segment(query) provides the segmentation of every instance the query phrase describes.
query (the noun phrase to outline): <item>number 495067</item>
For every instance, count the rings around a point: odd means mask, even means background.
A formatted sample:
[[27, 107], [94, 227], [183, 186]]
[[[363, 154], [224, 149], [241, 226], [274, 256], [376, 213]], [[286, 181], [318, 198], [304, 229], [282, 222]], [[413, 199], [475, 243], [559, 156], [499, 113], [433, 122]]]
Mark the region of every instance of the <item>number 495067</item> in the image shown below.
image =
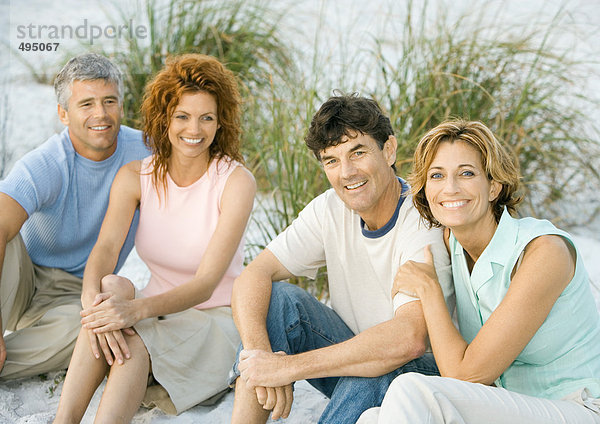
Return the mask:
[[19, 50], [24, 51], [56, 51], [60, 43], [56, 42], [53, 43], [49, 42], [45, 43], [39, 42], [32, 42], [34, 43], [26, 42], [21, 42], [18, 47]]

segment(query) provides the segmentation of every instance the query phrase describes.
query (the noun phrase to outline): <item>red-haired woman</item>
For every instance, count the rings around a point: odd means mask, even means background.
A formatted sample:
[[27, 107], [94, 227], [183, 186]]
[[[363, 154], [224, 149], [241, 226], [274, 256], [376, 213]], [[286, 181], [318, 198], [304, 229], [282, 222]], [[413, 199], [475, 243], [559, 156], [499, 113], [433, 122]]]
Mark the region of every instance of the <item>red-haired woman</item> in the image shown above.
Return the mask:
[[[179, 413], [224, 391], [239, 339], [231, 316], [230, 301], [232, 285], [243, 267], [243, 235], [251, 212], [256, 187], [253, 175], [243, 166], [240, 151], [240, 97], [234, 75], [213, 57], [200, 55], [183, 55], [170, 60], [147, 86], [142, 107], [145, 141], [153, 153], [150, 157], [124, 166], [114, 179], [109, 205], [99, 237], [85, 268], [82, 296], [82, 327], [63, 387], [56, 422], [80, 421], [96, 389], [107, 373], [108, 379], [96, 416], [96, 422], [129, 422], [142, 403], [150, 374], [169, 395], [156, 403], [168, 412]], [[139, 208], [140, 223], [136, 234], [136, 250], [151, 272], [151, 279], [139, 293], [128, 279], [111, 274], [131, 221]]]

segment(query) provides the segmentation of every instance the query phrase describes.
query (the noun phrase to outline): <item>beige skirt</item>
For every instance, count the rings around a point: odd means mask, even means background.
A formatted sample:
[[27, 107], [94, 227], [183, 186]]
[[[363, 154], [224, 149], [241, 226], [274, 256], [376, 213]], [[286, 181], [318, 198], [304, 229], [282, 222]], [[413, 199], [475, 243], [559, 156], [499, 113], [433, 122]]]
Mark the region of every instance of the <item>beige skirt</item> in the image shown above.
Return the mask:
[[[224, 391], [227, 387], [228, 374], [232, 366], [240, 339], [233, 321], [230, 307], [220, 307], [204, 310], [190, 309], [163, 317], [146, 319], [137, 323], [134, 327], [142, 339], [150, 356], [153, 377], [166, 391], [175, 408], [174, 412], [178, 414]], [[172, 409], [161, 405], [160, 399], [153, 403], [151, 399], [145, 399], [144, 404], [152, 403], [169, 413], [173, 413]], [[148, 390], [146, 398], [152, 392]]]

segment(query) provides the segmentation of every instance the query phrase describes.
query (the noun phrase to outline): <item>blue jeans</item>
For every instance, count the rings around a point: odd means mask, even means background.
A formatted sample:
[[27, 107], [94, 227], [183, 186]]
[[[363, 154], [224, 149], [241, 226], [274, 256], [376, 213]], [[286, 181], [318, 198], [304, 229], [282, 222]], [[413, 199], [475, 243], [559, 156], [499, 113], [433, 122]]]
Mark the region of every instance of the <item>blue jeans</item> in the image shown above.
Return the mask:
[[[272, 350], [295, 354], [318, 349], [342, 342], [353, 337], [353, 333], [335, 311], [322, 303], [302, 289], [289, 283], [278, 282], [273, 284], [269, 310], [266, 323]], [[388, 387], [395, 377], [402, 373], [415, 372], [427, 375], [440, 375], [432, 354], [426, 354], [387, 374], [375, 378], [359, 377], [332, 377], [306, 380], [313, 386], [331, 400], [320, 418], [319, 423], [338, 423], [342, 424], [355, 423], [363, 412], [370, 407], [380, 406]], [[236, 358], [233, 380], [239, 375]]]

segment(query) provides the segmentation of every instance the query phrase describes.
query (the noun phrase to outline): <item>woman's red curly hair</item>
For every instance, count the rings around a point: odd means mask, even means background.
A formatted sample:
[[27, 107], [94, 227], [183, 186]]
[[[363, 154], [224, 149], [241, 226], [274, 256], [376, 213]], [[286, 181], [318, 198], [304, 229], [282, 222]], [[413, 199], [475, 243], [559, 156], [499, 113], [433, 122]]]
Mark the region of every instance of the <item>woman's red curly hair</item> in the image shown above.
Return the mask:
[[166, 178], [168, 170], [168, 159], [173, 151], [167, 134], [173, 113], [183, 94], [205, 92], [212, 94], [217, 102], [217, 120], [220, 127], [217, 131], [213, 142], [209, 148], [209, 161], [225, 156], [243, 163], [243, 158], [240, 151], [241, 125], [241, 98], [235, 76], [216, 59], [210, 56], [198, 54], [184, 54], [167, 59], [166, 65], [146, 86], [141, 108], [144, 143], [151, 149], [153, 156], [151, 166], [153, 183], [157, 189], [161, 187], [166, 195]]

